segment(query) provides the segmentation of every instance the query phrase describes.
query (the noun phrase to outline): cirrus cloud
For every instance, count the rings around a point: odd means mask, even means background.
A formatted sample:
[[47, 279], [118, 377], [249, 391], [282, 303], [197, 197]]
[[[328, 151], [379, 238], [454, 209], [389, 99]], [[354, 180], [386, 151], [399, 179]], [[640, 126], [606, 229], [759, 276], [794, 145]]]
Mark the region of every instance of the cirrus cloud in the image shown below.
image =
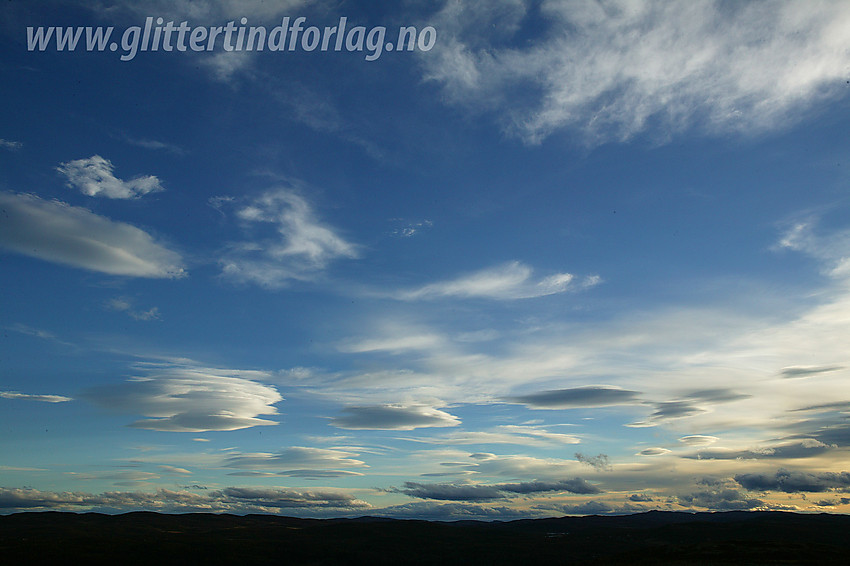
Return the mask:
[[[424, 61], [426, 78], [441, 84], [449, 101], [476, 111], [486, 108], [499, 116], [507, 132], [533, 144], [560, 130], [577, 132], [589, 146], [628, 139], [649, 130], [663, 139], [695, 126], [710, 133], [751, 133], [787, 127], [822, 99], [837, 95], [846, 77], [846, 53], [849, 46], [850, 9], [841, 2], [792, 3], [784, 2], [731, 3], [714, 0], [682, 2], [603, 0], [524, 2], [506, 0], [490, 3], [447, 3], [437, 17], [442, 40]], [[546, 25], [546, 34], [535, 41], [526, 40], [526, 22], [537, 20]]]

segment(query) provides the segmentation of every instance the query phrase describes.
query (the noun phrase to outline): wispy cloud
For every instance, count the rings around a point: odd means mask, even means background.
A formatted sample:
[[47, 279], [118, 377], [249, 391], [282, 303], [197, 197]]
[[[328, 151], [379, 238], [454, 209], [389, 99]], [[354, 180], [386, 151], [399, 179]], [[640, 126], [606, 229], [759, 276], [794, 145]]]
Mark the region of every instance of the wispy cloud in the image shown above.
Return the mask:
[[392, 221], [398, 226], [392, 230], [391, 235], [400, 238], [409, 238], [424, 231], [433, 227], [433, 222], [427, 219], [420, 221], [410, 221], [402, 219], [393, 219]]
[[4, 219], [0, 226], [0, 245], [12, 251], [45, 260], [108, 274], [152, 278], [173, 278], [185, 275], [181, 256], [155, 240], [150, 234], [128, 224], [111, 220], [80, 207], [76, 207], [57, 201], [45, 201], [35, 195], [0, 193], [0, 204], [4, 209]]
[[11, 150], [17, 150], [24, 146], [21, 142], [2, 139], [0, 139], [0, 148]]
[[343, 352], [355, 353], [378, 352], [391, 352], [396, 353], [421, 350], [431, 350], [439, 347], [445, 343], [444, 337], [434, 333], [403, 333], [403, 329], [399, 328], [397, 334], [384, 337], [366, 339], [359, 341], [347, 341], [339, 345], [338, 349]]
[[417, 288], [398, 292], [393, 295], [394, 298], [407, 301], [450, 297], [500, 299], [521, 299], [538, 297], [560, 293], [573, 289], [585, 288], [599, 283], [599, 278], [588, 278], [579, 285], [571, 285], [574, 275], [567, 273], [557, 273], [535, 281], [531, 280], [532, 269], [520, 262], [514, 261], [491, 268], [471, 273], [455, 279], [433, 283]]
[[358, 258], [357, 246], [345, 240], [331, 227], [319, 220], [306, 200], [290, 189], [278, 189], [267, 192], [237, 210], [237, 216], [248, 229], [272, 228], [274, 233], [252, 240], [235, 243], [220, 261], [224, 275], [237, 281], [255, 283], [268, 288], [280, 288], [292, 280], [310, 280], [315, 278], [333, 261], [340, 258]]
[[161, 319], [161, 315], [157, 307], [152, 307], [147, 310], [139, 310], [133, 307], [133, 303], [130, 299], [122, 297], [116, 297], [106, 302], [106, 307], [111, 310], [125, 313], [133, 319], [143, 321], [157, 320]]
[[38, 401], [52, 403], [58, 403], [72, 401], [72, 398], [58, 395], [25, 394], [11, 391], [0, 391], [0, 398], [20, 400], [25, 400]]
[[7, 327], [10, 330], [23, 334], [47, 340], [58, 340], [54, 333], [48, 331], [30, 327], [23, 324], [18, 323]]
[[[842, 3], [728, 3], [711, 0], [691, 2], [623, 1], [619, 0], [528, 3], [507, 0], [489, 3], [447, 3], [438, 17], [441, 42], [423, 59], [426, 77], [441, 84], [448, 99], [471, 109], [486, 108], [499, 115], [506, 130], [532, 144], [561, 129], [576, 132], [590, 145], [627, 139], [647, 130], [660, 140], [695, 126], [711, 133], [741, 132], [745, 134], [786, 127], [798, 120], [818, 102], [838, 93], [845, 80], [850, 10]], [[548, 32], [534, 42], [525, 41], [526, 22], [540, 17]]]
[[176, 155], [182, 155], [186, 153], [186, 150], [181, 147], [174, 144], [152, 139], [138, 138], [130, 137], [125, 135], [120, 138], [132, 145], [146, 149], [158, 151], [166, 151]]
[[83, 393], [83, 397], [109, 410], [126, 413], [144, 415], [151, 418], [132, 422], [131, 427], [162, 431], [188, 432], [229, 431], [264, 425], [276, 425], [277, 422], [256, 417], [260, 415], [273, 415], [278, 412], [274, 405], [283, 399], [275, 388], [249, 379], [258, 373], [238, 370], [205, 367], [183, 361], [140, 363], [136, 367], [144, 374], [121, 383], [90, 388]]
[[61, 164], [56, 170], [65, 175], [68, 181], [68, 187], [79, 189], [83, 194], [94, 197], [100, 196], [115, 199], [125, 199], [136, 198], [145, 194], [164, 190], [159, 179], [151, 175], [137, 177], [127, 181], [117, 178], [113, 173], [114, 167], [111, 161], [98, 155], [89, 158], [70, 161]]

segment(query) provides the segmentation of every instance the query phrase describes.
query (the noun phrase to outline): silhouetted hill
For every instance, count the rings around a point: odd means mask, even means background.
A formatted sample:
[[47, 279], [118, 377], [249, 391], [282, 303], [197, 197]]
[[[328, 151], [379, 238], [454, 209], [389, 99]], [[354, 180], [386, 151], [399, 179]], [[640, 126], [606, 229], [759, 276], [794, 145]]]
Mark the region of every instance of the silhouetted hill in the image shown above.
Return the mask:
[[850, 529], [850, 515], [807, 515], [777, 512], [679, 513], [655, 511], [637, 515], [572, 517], [491, 523], [470, 521], [450, 523], [370, 517], [324, 520], [291, 518], [267, 515], [163, 514], [140, 512], [115, 515], [44, 512], [0, 516], [0, 560], [5, 564], [275, 564], [288, 565], [407, 564], [473, 565], [516, 564], [850, 564], [845, 539]]

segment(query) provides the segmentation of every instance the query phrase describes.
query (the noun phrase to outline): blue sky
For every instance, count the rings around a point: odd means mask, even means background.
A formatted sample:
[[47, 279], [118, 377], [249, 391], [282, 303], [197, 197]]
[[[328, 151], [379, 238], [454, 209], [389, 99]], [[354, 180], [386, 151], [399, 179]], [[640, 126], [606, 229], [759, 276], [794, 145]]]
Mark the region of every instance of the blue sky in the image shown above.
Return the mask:
[[[850, 386], [850, 233], [847, 126], [850, 121], [850, 8], [843, 2], [400, 2], [382, 9], [341, 2], [5, 2], [0, 9], [0, 97], [0, 275], [3, 331], [0, 358], [0, 512], [40, 510], [265, 512], [314, 517], [375, 515], [440, 519], [496, 519], [669, 510], [771, 509], [838, 512], [850, 511]], [[303, 16], [303, 26], [385, 28], [388, 43], [401, 25], [435, 30], [433, 43], [368, 59], [368, 50], [225, 51], [141, 51], [125, 62], [126, 51], [28, 50], [27, 27], [112, 26], [116, 37], [151, 18], [206, 29], [242, 20], [269, 30]]]

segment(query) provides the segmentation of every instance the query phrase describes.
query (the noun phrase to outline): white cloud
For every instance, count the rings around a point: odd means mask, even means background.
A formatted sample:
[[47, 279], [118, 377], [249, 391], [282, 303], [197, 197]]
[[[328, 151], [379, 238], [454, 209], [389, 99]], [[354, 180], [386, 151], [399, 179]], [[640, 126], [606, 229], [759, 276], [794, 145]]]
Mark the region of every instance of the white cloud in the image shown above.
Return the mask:
[[533, 269], [519, 262], [514, 261], [491, 268], [471, 273], [456, 279], [428, 284], [420, 288], [396, 293], [393, 297], [403, 300], [414, 300], [450, 297], [501, 299], [518, 299], [538, 297], [567, 291], [573, 279], [573, 275], [566, 273], [559, 273], [544, 278], [536, 282], [530, 280]]
[[165, 190], [156, 176], [142, 176], [126, 181], [115, 177], [113, 173], [114, 166], [109, 160], [97, 155], [88, 158], [61, 163], [57, 170], [66, 176], [68, 180], [67, 186], [79, 189], [82, 193], [92, 197], [101, 196], [114, 199], [129, 199], [153, 192], [157, 192]]
[[224, 275], [241, 282], [252, 282], [268, 288], [277, 288], [286, 285], [291, 280], [312, 280], [333, 261], [340, 258], [358, 258], [357, 247], [340, 236], [331, 228], [317, 219], [311, 207], [304, 198], [287, 189], [277, 189], [265, 193], [237, 211], [237, 215], [248, 228], [273, 228], [273, 234], [256, 240], [234, 244], [220, 261]]
[[45, 201], [35, 195], [0, 193], [0, 205], [4, 210], [4, 218], [0, 226], [0, 245], [12, 251], [45, 260], [113, 275], [155, 278], [171, 278], [185, 275], [180, 255], [155, 241], [150, 234], [128, 224], [111, 220], [83, 208], [73, 206], [57, 201]]
[[178, 361], [170, 362], [139, 364], [138, 368], [144, 370], [145, 376], [134, 377], [125, 382], [91, 388], [84, 393], [84, 397], [110, 410], [127, 413], [144, 415], [151, 418], [131, 423], [131, 427], [162, 431], [190, 432], [229, 431], [264, 425], [277, 425], [277, 422], [256, 417], [260, 415], [273, 415], [278, 412], [274, 405], [283, 399], [275, 388], [249, 379], [259, 373], [219, 368], [209, 368]]
[[52, 403], [56, 403], [72, 401], [73, 399], [68, 397], [57, 395], [46, 395], [26, 394], [10, 391], [0, 391], [0, 398], [22, 400], [31, 400]]
[[533, 144], [558, 130], [578, 132], [588, 145], [627, 139], [646, 130], [663, 139], [695, 125], [713, 133], [739, 132], [750, 133], [786, 127], [799, 119], [818, 102], [842, 93], [847, 73], [846, 59], [850, 41], [850, 7], [841, 2], [779, 2], [729, 3], [713, 0], [683, 2], [606, 0], [545, 1], [538, 7], [544, 30], [532, 41], [521, 40], [532, 4], [507, 0], [489, 3], [447, 3], [435, 23], [442, 37], [434, 49], [422, 58], [427, 78], [442, 84], [448, 99], [472, 109], [485, 108], [501, 114], [505, 129]]

